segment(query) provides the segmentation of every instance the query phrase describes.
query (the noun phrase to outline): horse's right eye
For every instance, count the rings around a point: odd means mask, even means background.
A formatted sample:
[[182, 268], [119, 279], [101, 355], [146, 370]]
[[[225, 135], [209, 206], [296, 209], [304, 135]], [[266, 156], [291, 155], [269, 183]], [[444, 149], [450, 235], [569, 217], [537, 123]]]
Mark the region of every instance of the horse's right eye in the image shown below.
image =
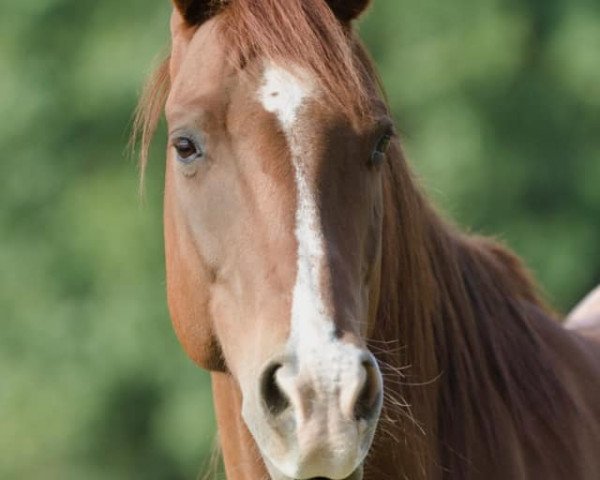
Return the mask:
[[174, 142], [173, 145], [177, 153], [178, 160], [184, 163], [190, 163], [203, 155], [203, 153], [200, 148], [192, 139], [185, 137], [177, 137]]
[[394, 136], [394, 131], [390, 128], [388, 131], [381, 136], [375, 148], [372, 153], [370, 160], [370, 165], [376, 167], [382, 164], [385, 160], [392, 140]]

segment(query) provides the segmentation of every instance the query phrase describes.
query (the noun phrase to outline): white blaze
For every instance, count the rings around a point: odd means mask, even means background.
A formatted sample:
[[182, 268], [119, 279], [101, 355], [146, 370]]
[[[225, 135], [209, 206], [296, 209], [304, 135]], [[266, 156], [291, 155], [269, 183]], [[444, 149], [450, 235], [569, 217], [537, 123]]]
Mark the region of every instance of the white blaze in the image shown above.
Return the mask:
[[[315, 477], [320, 472], [329, 472], [333, 478], [343, 478], [349, 475], [364, 458], [368, 449], [361, 440], [367, 424], [362, 420], [359, 426], [346, 420], [354, 414], [352, 410], [360, 384], [366, 375], [361, 365], [362, 359], [361, 350], [336, 338], [334, 321], [327, 307], [323, 291], [323, 281], [327, 266], [327, 257], [319, 210], [310, 165], [313, 150], [310, 143], [312, 126], [309, 119], [301, 117], [310, 98], [318, 94], [316, 83], [302, 71], [291, 72], [273, 65], [265, 68], [263, 84], [259, 91], [259, 99], [265, 109], [276, 116], [286, 137], [294, 168], [297, 196], [295, 235], [297, 240], [297, 271], [293, 294], [291, 313], [291, 331], [287, 346], [296, 361], [294, 365], [286, 365], [277, 372], [277, 380], [287, 393], [296, 413], [297, 444], [286, 457], [278, 459], [277, 468], [291, 478]], [[331, 448], [331, 457], [316, 455], [307, 464], [305, 455]], [[310, 395], [304, 397], [300, 386], [304, 382], [311, 386], [318, 401]]]
[[331, 362], [339, 363], [342, 358], [353, 352], [352, 358], [356, 357], [356, 347], [337, 341], [335, 337], [335, 324], [328, 311], [322, 290], [324, 269], [327, 263], [326, 252], [319, 211], [314, 190], [307, 171], [307, 164], [310, 160], [311, 150], [306, 133], [309, 120], [299, 121], [302, 112], [308, 100], [318, 94], [314, 81], [306, 73], [299, 71], [297, 75], [285, 69], [272, 65], [267, 67], [264, 73], [264, 82], [259, 92], [260, 101], [266, 110], [276, 115], [286, 136], [294, 167], [297, 192], [297, 203], [295, 235], [298, 243], [297, 274], [292, 303], [290, 345], [298, 356], [301, 364], [307, 362], [317, 369], [317, 376], [323, 378], [340, 371], [331, 367]]
[[309, 79], [303, 81], [286, 70], [273, 66], [269, 66], [264, 73], [264, 83], [260, 91], [260, 100], [266, 110], [276, 115], [282, 126], [289, 141], [293, 135], [293, 128], [296, 123], [299, 111], [306, 99], [311, 93], [313, 88]]
[[307, 178], [306, 165], [310, 151], [309, 146], [302, 142], [298, 119], [302, 109], [308, 99], [315, 93], [313, 82], [305, 75], [301, 78], [282, 68], [270, 65], [264, 72], [264, 83], [260, 91], [261, 102], [266, 110], [276, 115], [286, 136], [290, 150], [295, 173], [297, 192], [296, 226], [295, 233], [298, 244], [297, 277], [293, 293], [291, 333], [291, 339], [297, 346], [318, 340], [329, 340], [334, 331], [334, 323], [327, 313], [321, 289], [322, 273], [325, 261], [325, 252], [319, 212], [315, 197]]

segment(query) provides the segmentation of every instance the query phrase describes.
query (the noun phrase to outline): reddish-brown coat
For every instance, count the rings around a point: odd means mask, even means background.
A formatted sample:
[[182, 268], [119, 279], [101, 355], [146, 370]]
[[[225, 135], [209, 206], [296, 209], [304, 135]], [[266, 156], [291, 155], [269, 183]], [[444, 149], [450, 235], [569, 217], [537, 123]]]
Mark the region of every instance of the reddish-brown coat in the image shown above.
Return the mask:
[[[371, 293], [371, 326], [367, 341], [384, 371], [387, 399], [376, 440], [365, 466], [365, 478], [380, 479], [505, 479], [509, 478], [592, 479], [600, 478], [600, 352], [598, 343], [583, 335], [563, 329], [540, 300], [529, 277], [517, 258], [493, 241], [467, 236], [440, 218], [417, 187], [400, 148], [395, 144], [383, 172], [383, 249], [378, 267], [373, 272], [375, 287]], [[238, 68], [255, 56], [294, 61], [319, 76], [333, 106], [342, 107], [357, 129], [368, 102], [377, 90], [377, 80], [365, 53], [349, 32], [347, 24], [339, 25], [321, 0], [305, 0], [313, 9], [298, 8], [300, 0], [252, 2], [248, 0], [234, 0], [223, 12], [221, 28], [237, 58]], [[259, 453], [242, 420], [239, 380], [224, 364], [222, 348], [239, 349], [244, 332], [234, 332], [231, 325], [215, 333], [214, 306], [207, 293], [218, 280], [197, 254], [197, 239], [186, 229], [173, 206], [173, 172], [166, 174], [165, 227], [169, 303], [174, 325], [187, 352], [201, 365], [213, 371], [213, 383], [218, 424], [229, 479], [258, 480], [267, 475]], [[188, 21], [174, 13], [171, 82], [177, 76], [183, 51], [192, 40], [198, 25], [188, 23], [205, 19], [204, 2], [180, 1]], [[141, 109], [142, 142], [147, 144], [158, 115], [157, 107], [165, 98], [165, 65]], [[274, 264], [265, 268], [257, 257], [251, 265], [275, 291], [286, 291], [293, 275]], [[368, 2], [329, 2], [344, 23], [354, 17]], [[293, 189], [289, 170], [262, 166], [275, 181], [270, 188]], [[332, 275], [332, 304], [351, 301], [348, 284]], [[329, 202], [324, 223], [339, 229], [342, 207]], [[289, 221], [294, 202], [268, 212], [278, 223]], [[258, 140], [268, 159], [281, 147]], [[287, 332], [279, 327], [265, 345], [284, 340]], [[321, 176], [331, 182], [340, 163], [322, 166], [333, 171]], [[289, 307], [289, 298], [274, 309], [283, 314]], [[268, 28], [260, 22], [282, 21], [278, 28]], [[339, 245], [341, 252], [355, 247], [341, 239]], [[352, 330], [340, 318], [340, 330]], [[323, 51], [334, 56], [323, 62]], [[294, 253], [281, 251], [282, 260]], [[323, 35], [313, 35], [315, 25]], [[235, 346], [224, 345], [228, 338]]]

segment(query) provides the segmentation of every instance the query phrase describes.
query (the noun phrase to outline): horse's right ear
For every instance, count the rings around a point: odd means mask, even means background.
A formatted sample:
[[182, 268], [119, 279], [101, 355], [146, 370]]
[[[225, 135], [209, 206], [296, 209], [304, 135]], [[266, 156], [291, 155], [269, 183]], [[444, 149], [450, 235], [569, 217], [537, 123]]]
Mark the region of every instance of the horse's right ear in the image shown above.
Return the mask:
[[213, 0], [173, 0], [174, 5], [187, 24], [193, 26], [199, 25], [207, 20], [217, 13], [222, 2]]
[[348, 23], [355, 19], [363, 13], [371, 3], [371, 0], [327, 0], [327, 3], [333, 12], [340, 21], [344, 23]]

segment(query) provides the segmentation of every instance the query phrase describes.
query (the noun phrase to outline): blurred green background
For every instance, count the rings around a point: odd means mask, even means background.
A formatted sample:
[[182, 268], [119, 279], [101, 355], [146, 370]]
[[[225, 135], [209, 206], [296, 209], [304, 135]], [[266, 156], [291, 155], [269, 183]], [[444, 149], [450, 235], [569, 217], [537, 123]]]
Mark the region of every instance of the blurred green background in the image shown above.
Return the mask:
[[[198, 475], [212, 443], [214, 427], [208, 377], [187, 360], [172, 333], [165, 304], [161, 219], [164, 130], [154, 145], [144, 204], [137, 197], [137, 167], [124, 154], [137, 93], [158, 54], [168, 48], [168, 0], [143, 0], [87, 2], [76, 0], [0, 0], [0, 144], [3, 160], [0, 164], [0, 467], [1, 479], [193, 479]], [[426, 187], [446, 212], [471, 230], [498, 235], [526, 259], [554, 304], [565, 312], [600, 280], [600, 3], [595, 0], [457, 0], [447, 3], [431, 0], [378, 0], [360, 27], [380, 69], [410, 156]]]

